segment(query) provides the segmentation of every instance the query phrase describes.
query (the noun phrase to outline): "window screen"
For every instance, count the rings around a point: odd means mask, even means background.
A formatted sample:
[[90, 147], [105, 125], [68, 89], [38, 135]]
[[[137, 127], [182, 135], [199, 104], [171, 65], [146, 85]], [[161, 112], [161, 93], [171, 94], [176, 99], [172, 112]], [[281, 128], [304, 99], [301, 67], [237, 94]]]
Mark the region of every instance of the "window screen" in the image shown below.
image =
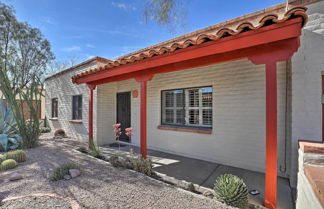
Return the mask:
[[195, 126], [210, 127], [212, 126], [212, 87], [200, 87], [198, 88], [190, 88], [184, 89], [168, 90], [162, 91], [162, 124], [167, 124]]
[[82, 95], [76, 95], [72, 97], [72, 120], [82, 120]]
[[53, 98], [52, 101], [52, 118], [57, 118], [58, 116], [58, 98]]

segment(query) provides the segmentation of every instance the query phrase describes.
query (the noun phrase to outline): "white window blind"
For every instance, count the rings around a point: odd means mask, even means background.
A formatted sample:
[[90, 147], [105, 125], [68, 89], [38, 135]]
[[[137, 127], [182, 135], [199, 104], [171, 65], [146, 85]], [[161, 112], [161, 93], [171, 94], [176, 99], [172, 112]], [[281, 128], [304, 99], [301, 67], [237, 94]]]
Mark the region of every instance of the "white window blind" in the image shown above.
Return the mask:
[[170, 90], [162, 91], [162, 124], [168, 124], [193, 126], [210, 127], [212, 126], [212, 87], [201, 87], [197, 88], [193, 88]]

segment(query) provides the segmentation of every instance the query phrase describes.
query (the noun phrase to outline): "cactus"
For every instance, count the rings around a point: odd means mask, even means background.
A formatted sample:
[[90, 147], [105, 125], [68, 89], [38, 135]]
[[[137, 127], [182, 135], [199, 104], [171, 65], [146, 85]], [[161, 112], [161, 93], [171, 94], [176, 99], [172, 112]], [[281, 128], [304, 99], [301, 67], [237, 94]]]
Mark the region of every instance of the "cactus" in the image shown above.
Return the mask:
[[27, 158], [27, 157], [26, 153], [22, 150], [12, 150], [14, 151], [10, 151], [6, 153], [4, 154], [6, 155], [4, 155], [6, 159], [12, 159], [16, 161], [17, 162], [25, 162]]
[[11, 159], [6, 159], [8, 160], [4, 160], [0, 165], [0, 170], [6, 170], [14, 168], [17, 166], [17, 162], [15, 160]]
[[5, 156], [0, 154], [0, 164], [6, 159]]
[[241, 208], [247, 205], [248, 201], [248, 192], [247, 187], [243, 180], [238, 177], [234, 175], [229, 174], [225, 174], [219, 177], [218, 177], [214, 186], [215, 196], [217, 200], [230, 206], [237, 207]]
[[13, 113], [6, 103], [2, 96], [0, 98], [0, 151], [6, 151], [16, 149], [21, 145], [22, 141], [22, 140], [21, 136], [16, 134], [17, 126], [17, 124], [13, 115]]

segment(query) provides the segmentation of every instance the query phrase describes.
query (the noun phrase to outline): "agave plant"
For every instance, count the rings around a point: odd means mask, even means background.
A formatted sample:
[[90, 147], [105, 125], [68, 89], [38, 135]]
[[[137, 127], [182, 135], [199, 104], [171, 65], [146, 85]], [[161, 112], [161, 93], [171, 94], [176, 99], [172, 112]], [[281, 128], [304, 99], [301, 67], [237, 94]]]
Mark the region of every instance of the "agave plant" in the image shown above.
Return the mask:
[[8, 150], [17, 149], [20, 145], [22, 141], [22, 139], [17, 133], [16, 135], [17, 126], [11, 110], [7, 106], [5, 101], [1, 98], [0, 99], [0, 150], [6, 151]]
[[247, 187], [243, 180], [241, 179], [237, 176], [229, 174], [225, 174], [219, 177], [218, 177], [214, 186], [215, 196], [217, 200], [221, 202], [234, 207], [243, 208], [247, 205], [248, 201], [248, 192]]

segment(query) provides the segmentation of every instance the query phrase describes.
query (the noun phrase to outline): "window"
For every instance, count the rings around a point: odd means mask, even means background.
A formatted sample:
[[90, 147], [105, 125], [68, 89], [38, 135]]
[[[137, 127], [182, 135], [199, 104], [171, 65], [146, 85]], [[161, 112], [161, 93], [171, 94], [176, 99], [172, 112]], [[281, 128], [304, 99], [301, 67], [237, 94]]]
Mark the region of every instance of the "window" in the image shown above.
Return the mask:
[[53, 98], [52, 101], [52, 118], [57, 118], [58, 116], [58, 98]]
[[162, 91], [162, 124], [177, 125], [197, 126], [204, 127], [212, 127], [212, 87], [201, 87], [199, 88], [192, 88], [184, 89], [168, 90]]
[[82, 120], [82, 95], [75, 95], [77, 96], [73, 96], [72, 101], [72, 120]]

